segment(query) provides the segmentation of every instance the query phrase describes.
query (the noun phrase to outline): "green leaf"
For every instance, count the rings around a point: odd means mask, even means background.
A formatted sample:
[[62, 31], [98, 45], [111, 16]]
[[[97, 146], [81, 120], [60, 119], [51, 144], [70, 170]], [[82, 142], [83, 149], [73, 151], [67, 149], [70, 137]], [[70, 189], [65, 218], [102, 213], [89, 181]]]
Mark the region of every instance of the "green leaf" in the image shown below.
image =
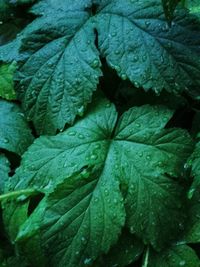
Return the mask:
[[193, 195], [193, 196], [189, 201], [189, 215], [187, 221], [186, 228], [184, 232], [184, 235], [183, 240], [187, 242], [188, 243], [200, 243], [200, 201], [199, 203], [200, 197], [200, 191], [198, 190], [196, 190]]
[[200, 17], [200, 4], [198, 0], [185, 0], [185, 6], [189, 9], [190, 13], [199, 17]]
[[16, 70], [16, 63], [14, 62], [11, 64], [4, 64], [0, 66], [0, 97], [1, 97], [8, 100], [12, 100], [16, 99], [16, 94], [14, 90], [14, 83], [13, 79], [14, 73]]
[[152, 251], [151, 251], [149, 256], [148, 265], [144, 266], [153, 267], [183, 267], [199, 267], [200, 265], [200, 261], [195, 252], [193, 249], [186, 245], [175, 245], [177, 246], [173, 246], [169, 249], [167, 249], [161, 253], [156, 253]]
[[48, 254], [48, 263], [52, 266], [65, 266], [66, 264], [70, 267], [81, 266], [89, 261], [91, 262], [102, 252], [107, 252], [112, 244], [116, 242], [125, 218], [122, 196], [119, 191], [119, 184], [113, 175], [112, 171], [111, 158], [108, 161], [102, 172], [97, 171], [92, 173], [89, 178], [84, 178], [83, 172], [79, 175], [70, 177], [56, 187], [54, 192], [50, 193], [46, 199], [42, 201], [37, 210], [24, 225], [21, 229], [17, 238], [18, 241], [23, 241], [24, 238], [32, 239], [32, 236], [39, 230], [39, 235], [41, 239], [41, 246], [45, 251], [46, 257]]
[[[174, 177], [179, 177], [183, 162], [183, 158], [187, 159], [187, 157], [191, 151], [193, 145], [189, 141], [188, 136], [185, 132], [179, 129], [163, 129], [173, 113], [163, 107], [158, 107], [144, 106], [139, 108], [133, 108], [124, 114], [119, 121], [115, 137], [116, 143], [121, 144], [115, 150], [119, 155], [117, 165], [122, 167], [120, 175], [122, 182], [126, 184], [128, 188], [125, 202], [127, 213], [127, 222], [130, 227], [131, 231], [143, 239], [145, 243], [151, 243], [155, 248], [159, 248], [172, 237], [172, 232], [175, 236], [174, 226], [182, 228], [183, 215], [181, 212], [181, 207], [184, 201], [182, 196], [183, 192], [181, 187]], [[179, 214], [177, 218], [177, 211]]]
[[0, 115], [1, 113], [0, 122], [0, 129], [1, 127], [0, 136], [0, 148], [22, 155], [27, 148], [33, 141], [33, 137], [26, 121], [24, 117], [24, 115], [20, 109], [16, 104], [7, 102], [3, 100], [0, 100]]
[[[86, 4], [91, 5], [90, 1], [78, 3], [80, 1], [59, 1], [46, 5], [46, 1], [44, 1], [45, 9], [45, 15], [35, 21], [32, 27], [32, 31], [29, 37], [24, 39], [22, 48], [25, 53], [29, 53], [29, 58], [23, 65], [17, 78], [19, 80], [18, 89], [19, 98], [23, 101], [23, 104], [28, 116], [34, 123], [38, 133], [54, 134], [57, 129], [62, 129], [66, 123], [73, 124], [76, 115], [82, 115], [87, 104], [91, 99], [92, 94], [97, 85], [99, 76], [101, 75], [99, 53], [94, 43], [95, 39], [94, 28], [90, 20], [90, 14], [85, 10]], [[52, 21], [52, 13], [54, 17]]]
[[199, 141], [196, 145], [196, 146], [193, 153], [188, 161], [189, 166], [191, 166], [192, 167], [191, 174], [194, 178], [189, 194], [189, 198], [192, 198], [194, 191], [198, 189], [200, 184], [200, 143]]
[[[81, 211], [88, 219], [88, 209], [92, 209], [92, 216], [97, 218], [96, 230], [102, 225], [103, 214], [107, 214], [109, 218], [104, 224], [117, 238], [117, 231], [113, 231], [111, 222], [114, 218], [118, 226], [123, 217], [122, 200], [122, 194], [124, 198], [124, 204], [127, 216], [127, 223], [133, 233], [158, 249], [162, 247], [178, 234], [180, 228], [181, 230], [184, 214], [181, 207], [184, 200], [182, 196], [183, 190], [176, 178], [180, 177], [183, 165], [192, 150], [192, 142], [189, 136], [183, 129], [163, 129], [170, 118], [173, 112], [161, 106], [145, 106], [132, 108], [121, 117], [116, 124], [117, 114], [113, 106], [104, 100], [96, 100], [90, 107], [84, 119], [80, 120], [72, 127], [54, 137], [39, 137], [23, 156], [21, 165], [9, 186], [11, 191], [34, 187], [47, 192], [53, 190], [56, 184], [64, 180], [63, 184], [53, 194], [55, 198], [67, 198], [60, 202], [70, 206], [62, 210], [56, 201], [59, 217], [71, 218]], [[75, 208], [77, 202], [82, 208], [76, 212], [69, 213], [66, 211]], [[69, 199], [66, 191], [59, 196], [59, 191], [66, 186], [70, 193]], [[55, 236], [56, 240], [68, 235], [58, 234], [63, 229], [59, 229]], [[88, 188], [87, 195], [92, 196], [84, 199], [84, 188]], [[77, 234], [76, 220], [74, 216], [72, 220]], [[68, 229], [69, 221], [65, 221], [65, 229]], [[73, 237], [71, 243], [78, 242]], [[48, 209], [52, 207], [53, 203], [48, 204]], [[76, 257], [73, 251], [72, 262]], [[100, 230], [95, 236], [102, 235]], [[40, 228], [40, 219], [36, 226]], [[95, 237], [89, 241], [93, 244]], [[47, 224], [44, 231], [48, 231]], [[41, 217], [33, 215], [36, 219]], [[84, 231], [84, 236], [89, 237]], [[70, 198], [76, 199], [76, 203]], [[43, 210], [46, 204], [42, 204]], [[30, 218], [30, 224], [34, 225]], [[98, 255], [94, 253], [94, 258]], [[44, 224], [47, 218], [45, 216]]]
[[[151, 88], [158, 93], [164, 88], [170, 92], [180, 92], [185, 89], [190, 88], [192, 84], [196, 85], [199, 84], [200, 67], [199, 52], [199, 43], [200, 37], [198, 29], [199, 25], [193, 17], [188, 16], [184, 9], [180, 9], [177, 13], [171, 28], [168, 26], [163, 13], [163, 8], [160, 0], [142, 1], [119, 0], [115, 1], [111, 1], [103, 8], [99, 7], [98, 12], [95, 18], [98, 35], [98, 46], [101, 53], [111, 67], [116, 69], [119, 75], [124, 79], [127, 77], [137, 87], [141, 86], [146, 90]], [[193, 94], [199, 97], [199, 92], [194, 90]]]
[[[124, 79], [128, 78], [136, 87], [140, 86], [147, 90], [152, 89], [156, 92], [161, 92], [163, 88], [170, 92], [179, 92], [186, 90], [195, 97], [199, 97], [199, 91], [194, 88], [199, 88], [200, 64], [199, 55], [200, 51], [199, 44], [200, 37], [198, 24], [183, 9], [178, 12], [172, 28], [168, 26], [163, 13], [163, 8], [160, 0], [134, 2], [129, 0], [103, 1], [94, 1], [98, 6], [96, 14], [92, 15], [92, 1], [88, 0], [82, 1], [51, 1], [47, 0], [40, 2], [33, 7], [32, 12], [39, 17], [29, 25], [30, 31], [23, 35], [23, 43], [20, 47], [20, 55], [26, 57], [16, 78], [17, 84], [18, 97], [22, 102], [29, 120], [32, 120], [39, 134], [55, 134], [57, 129], [63, 129], [66, 123], [72, 124], [77, 115], [82, 115], [98, 83], [99, 76], [101, 76], [99, 53], [98, 48], [102, 57], [105, 57], [109, 65]], [[96, 48], [94, 29], [97, 30], [98, 43]], [[52, 13], [54, 18], [52, 21]]]
[[122, 267], [126, 266], [132, 263], [137, 260], [142, 253], [144, 248], [144, 246], [142, 242], [129, 233], [125, 231], [123, 231], [117, 243], [110, 250], [107, 255], [103, 255], [102, 258], [102, 264], [101, 266], [111, 267], [115, 266]]
[[9, 162], [6, 157], [2, 154], [0, 154], [0, 193], [1, 195], [4, 191], [4, 188], [5, 182], [8, 182], [8, 174], [10, 169], [9, 166]]
[[165, 13], [166, 17], [170, 22], [173, 18], [173, 14], [175, 9], [177, 5], [181, 0], [162, 0], [163, 6]]
[[[200, 68], [199, 61], [195, 59], [195, 55], [198, 51], [197, 44], [194, 39], [194, 32], [198, 27], [192, 18], [188, 17], [184, 11], [180, 11], [175, 20], [172, 28], [169, 28], [164, 19], [163, 11], [160, 0], [136, 2], [118, 0], [110, 3], [100, 11], [96, 18], [97, 24], [99, 47], [101, 52], [106, 58], [110, 66], [116, 69], [118, 73], [122, 78], [127, 77], [134, 83], [136, 87], [141, 86], [146, 90], [153, 88], [155, 92], [159, 92], [164, 88], [169, 91], [181, 91], [191, 83], [197, 83]], [[188, 39], [182, 39], [187, 32]], [[196, 32], [195, 35], [198, 39], [199, 33]], [[190, 73], [194, 75], [191, 80]], [[197, 28], [192, 28], [195, 24]]]

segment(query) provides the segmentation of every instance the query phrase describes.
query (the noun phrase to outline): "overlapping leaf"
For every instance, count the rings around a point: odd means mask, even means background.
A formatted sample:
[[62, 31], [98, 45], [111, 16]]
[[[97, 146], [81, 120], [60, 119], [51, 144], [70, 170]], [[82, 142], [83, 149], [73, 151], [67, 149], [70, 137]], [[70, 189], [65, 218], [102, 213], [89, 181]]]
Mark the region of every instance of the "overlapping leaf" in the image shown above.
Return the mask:
[[0, 67], [0, 97], [4, 98], [8, 100], [11, 100], [16, 99], [16, 95], [14, 89], [14, 80], [13, 82], [14, 73], [16, 69], [16, 65], [14, 62], [11, 64], [4, 64], [1, 66]]
[[[97, 11], [92, 17], [92, 1], [88, 0], [82, 1], [58, 1], [43, 0], [33, 7], [33, 13], [40, 16], [30, 26], [31, 30], [24, 34], [20, 54], [28, 56], [21, 67], [17, 77], [18, 96], [23, 102], [28, 118], [33, 121], [38, 132], [52, 134], [58, 129], [62, 129], [66, 123], [73, 123], [76, 116], [82, 114], [96, 87], [101, 73], [99, 55], [99, 48], [101, 54], [123, 79], [128, 79], [137, 86], [141, 86], [146, 90], [151, 88], [158, 93], [164, 88], [170, 92], [187, 90], [195, 97], [199, 97], [198, 89], [188, 90], [192, 87], [199, 88], [200, 63], [199, 56], [200, 51], [199, 46], [200, 37], [198, 24], [183, 10], [178, 13], [171, 29], [167, 24], [164, 17], [162, 5], [160, 0], [142, 1], [117, 0], [113, 1], [93, 1], [97, 6]], [[96, 37], [94, 33], [95, 28], [98, 41], [97, 48], [95, 44]]]
[[102, 267], [103, 266], [112, 267], [114, 266], [123, 267], [128, 265], [136, 261], [142, 253], [144, 249], [144, 246], [142, 242], [126, 231], [123, 231], [117, 243], [117, 244], [112, 247], [107, 255], [103, 255], [100, 262]]
[[193, 194], [193, 195], [189, 201], [189, 214], [187, 222], [186, 227], [184, 234], [184, 240], [189, 243], [200, 243], [200, 195], [199, 191], [200, 193], [199, 187]]
[[179, 267], [177, 266], [184, 267], [199, 267], [200, 265], [200, 261], [198, 257], [193, 249], [186, 245], [176, 245], [178, 246], [173, 246], [169, 249], [159, 254], [154, 253], [150, 253], [148, 260], [148, 265], [146, 266], [153, 267]]
[[199, 190], [200, 182], [200, 142], [197, 142], [196, 146], [193, 153], [190, 158], [189, 161], [189, 165], [193, 165], [190, 167], [192, 167], [191, 174], [193, 177], [194, 178], [193, 183], [190, 190], [190, 198], [192, 198], [192, 194], [195, 190]]
[[4, 190], [4, 186], [5, 182], [8, 182], [9, 165], [9, 163], [6, 157], [2, 154], [0, 154], [0, 194], [2, 194]]
[[[181, 204], [183, 200], [182, 193], [183, 189], [175, 179], [180, 175], [183, 162], [191, 151], [191, 140], [185, 131], [177, 129], [163, 129], [172, 115], [171, 111], [161, 106], [144, 106], [131, 109], [123, 115], [116, 126], [116, 118], [117, 114], [113, 106], [104, 100], [94, 102], [86, 117], [64, 132], [54, 137], [40, 137], [23, 156], [22, 163], [10, 185], [10, 190], [16, 190], [32, 187], [48, 192], [54, 190], [41, 203], [20, 232], [18, 238], [23, 241], [37, 233], [41, 236], [41, 245], [46, 253], [51, 256], [50, 261], [53, 266], [59, 261], [60, 267], [69, 260], [71, 266], [82, 266], [84, 260], [89, 257], [93, 260], [102, 252], [106, 252], [116, 239], [124, 222], [125, 215], [124, 208], [127, 216], [127, 223], [133, 233], [142, 238], [145, 242], [150, 243], [156, 248], [160, 248], [179, 232], [179, 227], [183, 219]], [[54, 245], [58, 250], [52, 249]]]
[[[94, 30], [91, 21], [89, 21], [90, 15], [85, 9], [86, 5], [91, 5], [91, 1], [85, 1], [78, 3], [79, 1], [58, 1], [54, 4], [52, 1], [50, 7], [45, 5], [45, 15], [34, 22], [34, 30], [28, 38], [24, 40], [23, 49], [25, 53], [29, 52], [30, 56], [20, 69], [19, 82], [19, 97], [23, 100], [24, 106], [27, 111], [28, 116], [33, 120], [39, 133], [55, 133], [57, 129], [62, 129], [66, 122], [72, 124], [77, 114], [81, 115], [84, 111], [86, 105], [91, 99], [92, 93], [95, 89], [98, 83], [98, 79], [101, 74], [100, 68], [99, 53], [94, 44], [95, 38]], [[39, 5], [38, 10], [42, 9], [43, 2]], [[51, 20], [53, 15], [56, 20]]]
[[165, 13], [166, 16], [169, 21], [171, 21], [172, 20], [174, 11], [177, 5], [181, 0], [162, 0], [163, 6]]
[[20, 109], [16, 104], [7, 102], [3, 100], [0, 100], [0, 115], [1, 113], [0, 120], [0, 147], [1, 149], [5, 149], [7, 150], [18, 154], [21, 155], [33, 141], [33, 137], [26, 121], [24, 115]]

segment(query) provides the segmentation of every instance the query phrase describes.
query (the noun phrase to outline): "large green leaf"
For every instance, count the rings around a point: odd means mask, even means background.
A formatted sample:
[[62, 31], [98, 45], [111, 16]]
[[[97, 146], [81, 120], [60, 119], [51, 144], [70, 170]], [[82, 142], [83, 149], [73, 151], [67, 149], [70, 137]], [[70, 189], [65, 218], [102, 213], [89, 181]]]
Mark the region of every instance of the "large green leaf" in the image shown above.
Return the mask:
[[169, 28], [164, 17], [162, 5], [160, 0], [155, 0], [149, 1], [145, 0], [141, 1], [130, 1], [119, 0], [115, 1], [111, 1], [103, 8], [100, 7], [95, 20], [97, 25], [98, 37], [98, 46], [103, 56], [105, 56], [109, 65], [116, 69], [120, 76], [124, 79], [127, 77], [134, 83], [136, 87], [141, 86], [147, 89], [153, 88], [155, 92], [160, 92], [164, 88], [169, 91], [180, 91], [190, 86], [199, 84], [200, 60], [196, 55], [200, 53], [198, 45], [200, 37], [198, 27], [198, 25], [192, 17], [189, 17], [185, 11], [180, 9], [177, 13], [173, 23], [173, 27]]
[[4, 190], [4, 186], [5, 182], [8, 182], [9, 165], [9, 162], [6, 157], [2, 154], [0, 154], [0, 194], [2, 194]]
[[27, 237], [32, 239], [32, 235], [36, 233], [39, 225], [39, 233], [42, 248], [45, 249], [46, 257], [48, 254], [48, 265], [55, 266], [82, 266], [90, 260], [91, 263], [101, 252], [107, 252], [111, 244], [116, 242], [125, 218], [122, 195], [119, 190], [119, 183], [113, 175], [112, 171], [111, 159], [108, 159], [107, 165], [101, 173], [93, 173], [88, 177], [84, 177], [85, 173], [69, 178], [57, 186], [55, 190], [41, 203], [40, 207], [34, 214], [19, 234], [17, 239], [20, 241]]
[[[18, 97], [22, 101], [29, 120], [33, 120], [38, 133], [54, 134], [57, 129], [62, 129], [66, 123], [72, 124], [76, 116], [82, 114], [96, 87], [101, 74], [98, 48], [102, 56], [105, 57], [109, 65], [124, 79], [128, 79], [137, 86], [141, 86], [146, 90], [151, 88], [158, 93], [164, 88], [170, 92], [187, 90], [197, 98], [200, 93], [195, 89], [191, 92], [190, 88], [199, 88], [200, 62], [199, 55], [200, 51], [199, 44], [200, 37], [199, 28], [194, 19], [189, 17], [183, 9], [178, 12], [172, 28], [168, 27], [164, 17], [163, 8], [160, 0], [142, 1], [117, 0], [113, 1], [95, 1], [98, 11], [92, 16], [92, 0], [78, 1], [44, 0], [35, 5], [32, 10], [33, 14], [41, 16], [29, 25], [29, 31], [23, 34], [23, 43], [20, 47], [20, 56], [26, 56], [16, 78], [17, 84]], [[98, 44], [94, 43], [97, 35]]]
[[195, 252], [193, 249], [186, 245], [176, 245], [178, 246], [173, 246], [169, 249], [166, 250], [159, 254], [152, 251], [150, 253], [148, 260], [148, 264], [144, 266], [153, 267], [199, 267], [200, 265], [200, 261]]
[[0, 148], [5, 149], [9, 151], [14, 152], [20, 155], [24, 153], [24, 152], [27, 148], [33, 141], [33, 137], [26, 121], [24, 117], [24, 115], [20, 109], [16, 104], [7, 102], [3, 100], [0, 100], [0, 127], [1, 131], [0, 132]]
[[[101, 74], [100, 68], [99, 53], [94, 44], [95, 38], [94, 29], [92, 24], [89, 20], [90, 16], [89, 12], [85, 11], [86, 5], [91, 5], [91, 1], [60, 1], [52, 2], [45, 6], [45, 15], [35, 21], [33, 29], [29, 38], [25, 39], [23, 45], [23, 51], [30, 53], [30, 57], [22, 66], [18, 77], [19, 83], [18, 90], [19, 96], [22, 100], [28, 116], [33, 120], [39, 133], [55, 133], [57, 129], [62, 129], [66, 122], [72, 124], [77, 114], [81, 115], [83, 113], [87, 103], [91, 100], [92, 93], [97, 87], [98, 79]], [[40, 2], [38, 9], [41, 11]], [[41, 6], [44, 5], [42, 0]], [[54, 18], [52, 21], [52, 14]]]
[[[39, 137], [23, 156], [22, 163], [9, 186], [11, 190], [19, 190], [32, 187], [47, 192], [54, 191], [42, 201], [37, 210], [30, 218], [19, 234], [19, 239], [24, 242], [28, 238], [32, 238], [37, 231], [41, 237], [41, 246], [45, 245], [44, 251], [49, 255], [53, 265], [59, 260], [62, 267], [70, 255], [70, 266], [75, 266], [88, 257], [95, 259], [100, 253], [108, 250], [109, 246], [115, 242], [124, 221], [124, 206], [126, 211], [127, 223], [133, 233], [140, 237], [147, 243], [151, 243], [156, 249], [160, 249], [174, 237], [182, 229], [183, 215], [181, 204], [184, 200], [182, 196], [183, 189], [176, 179], [181, 175], [182, 166], [192, 149], [192, 143], [190, 137], [183, 129], [164, 129], [173, 112], [161, 106], [144, 106], [131, 109], [122, 116], [116, 124], [117, 114], [113, 106], [104, 100], [96, 100], [90, 108], [85, 118], [79, 121], [72, 127], [54, 137]], [[13, 212], [8, 206], [4, 208], [6, 213]], [[76, 254], [76, 248], [81, 251], [80, 258]], [[52, 249], [56, 242], [58, 250]], [[91, 213], [92, 222], [88, 221]], [[81, 237], [85, 238], [82, 245]], [[86, 238], [87, 245], [83, 244]], [[9, 220], [5, 223], [9, 226]], [[95, 242], [102, 245], [95, 245]], [[54, 189], [56, 184], [60, 184]]]

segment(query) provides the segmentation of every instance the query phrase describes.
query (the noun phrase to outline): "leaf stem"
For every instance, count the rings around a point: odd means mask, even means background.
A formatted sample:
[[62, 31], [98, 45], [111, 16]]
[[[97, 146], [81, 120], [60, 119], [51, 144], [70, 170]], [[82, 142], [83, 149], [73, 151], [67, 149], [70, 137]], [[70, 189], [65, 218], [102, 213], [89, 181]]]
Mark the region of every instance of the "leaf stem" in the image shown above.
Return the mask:
[[37, 190], [33, 189], [25, 189], [21, 190], [10, 192], [0, 195], [0, 201], [2, 201], [6, 199], [10, 199], [20, 197], [18, 196], [24, 195], [25, 197], [29, 197], [31, 195], [35, 195], [39, 193]]
[[143, 266], [141, 267], [148, 267], [149, 251], [149, 245], [146, 250], [145, 258], [144, 259]]

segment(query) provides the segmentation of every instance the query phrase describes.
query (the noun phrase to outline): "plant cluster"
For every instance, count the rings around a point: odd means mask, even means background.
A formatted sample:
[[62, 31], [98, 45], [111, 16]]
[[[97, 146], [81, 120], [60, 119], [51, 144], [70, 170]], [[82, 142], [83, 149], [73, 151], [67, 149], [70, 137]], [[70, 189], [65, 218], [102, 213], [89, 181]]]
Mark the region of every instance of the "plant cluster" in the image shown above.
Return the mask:
[[200, 101], [200, 4], [197, 0], [39, 0], [0, 0], [0, 267], [89, 267], [200, 267]]

